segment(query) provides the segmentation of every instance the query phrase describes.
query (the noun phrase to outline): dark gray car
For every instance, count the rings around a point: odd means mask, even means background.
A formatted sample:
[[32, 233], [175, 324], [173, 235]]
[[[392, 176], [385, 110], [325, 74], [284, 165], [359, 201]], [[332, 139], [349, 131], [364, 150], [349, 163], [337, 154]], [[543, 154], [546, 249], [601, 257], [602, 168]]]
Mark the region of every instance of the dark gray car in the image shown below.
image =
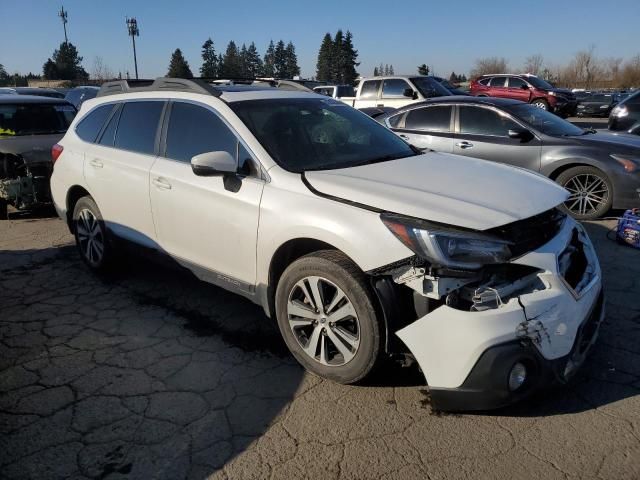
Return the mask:
[[639, 205], [638, 190], [640, 186], [640, 137], [581, 129], [555, 115], [523, 102], [506, 99], [467, 97], [445, 97], [410, 105], [376, 118], [414, 146], [504, 163], [536, 171], [556, 181], [567, 189], [571, 195], [563, 207], [577, 219], [591, 219], [601, 217], [612, 208], [631, 208]]

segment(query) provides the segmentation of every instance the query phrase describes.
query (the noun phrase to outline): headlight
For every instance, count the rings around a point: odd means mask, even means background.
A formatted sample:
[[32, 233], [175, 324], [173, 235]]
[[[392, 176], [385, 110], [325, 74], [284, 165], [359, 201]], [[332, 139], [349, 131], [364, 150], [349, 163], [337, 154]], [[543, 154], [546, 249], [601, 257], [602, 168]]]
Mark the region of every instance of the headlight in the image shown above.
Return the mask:
[[612, 109], [611, 115], [615, 117], [622, 118], [628, 116], [628, 109], [624, 106], [617, 106]]
[[550, 91], [547, 93], [551, 96], [555, 96], [557, 95], [556, 92]]
[[381, 219], [387, 227], [402, 243], [421, 257], [436, 265], [464, 269], [478, 269], [484, 265], [504, 263], [511, 259], [510, 242], [485, 234], [462, 230], [434, 224], [426, 221], [408, 218], [392, 214], [382, 214]]
[[640, 157], [634, 156], [632, 155], [616, 154], [609, 155], [623, 166], [624, 170], [629, 173], [635, 172], [640, 169]]

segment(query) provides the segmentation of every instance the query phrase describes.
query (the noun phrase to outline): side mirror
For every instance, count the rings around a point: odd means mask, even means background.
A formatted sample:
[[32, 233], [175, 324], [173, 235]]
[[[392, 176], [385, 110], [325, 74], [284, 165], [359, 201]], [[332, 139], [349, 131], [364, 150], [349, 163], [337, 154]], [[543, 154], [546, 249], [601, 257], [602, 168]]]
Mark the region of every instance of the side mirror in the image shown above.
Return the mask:
[[508, 134], [509, 138], [516, 139], [529, 140], [532, 136], [532, 135], [530, 131], [525, 129], [509, 129]]
[[406, 88], [403, 92], [403, 96], [414, 99], [417, 99], [417, 92], [416, 92], [411, 88]]
[[236, 173], [238, 168], [237, 160], [228, 152], [224, 151], [213, 151], [211, 152], [206, 152], [192, 157], [191, 162], [192, 169], [195, 175], [202, 176], [214, 176], [223, 175], [231, 173]]

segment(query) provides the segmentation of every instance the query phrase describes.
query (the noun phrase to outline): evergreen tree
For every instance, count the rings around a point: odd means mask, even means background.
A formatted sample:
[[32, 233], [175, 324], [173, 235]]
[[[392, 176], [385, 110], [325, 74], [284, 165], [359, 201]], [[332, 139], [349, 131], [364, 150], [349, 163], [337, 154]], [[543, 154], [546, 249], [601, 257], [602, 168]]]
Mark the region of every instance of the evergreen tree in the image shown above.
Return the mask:
[[274, 53], [274, 69], [276, 78], [287, 78], [286, 71], [286, 50], [284, 42], [281, 40], [279, 40], [276, 45]]
[[344, 59], [342, 76], [344, 84], [352, 85], [358, 77], [358, 73], [355, 68], [361, 63], [357, 62], [358, 52], [354, 47], [353, 42], [353, 37], [350, 31], [347, 31], [345, 36], [343, 45]]
[[421, 75], [429, 75], [429, 68], [427, 65], [423, 63], [422, 65], [418, 66], [418, 73]]
[[377, 76], [379, 75], [378, 72], [378, 68], [376, 67], [374, 67], [373, 76]]
[[284, 60], [286, 78], [292, 78], [296, 76], [300, 75], [300, 68], [298, 64], [297, 57], [295, 50], [295, 47], [291, 41], [289, 41], [285, 49], [285, 62]]
[[462, 84], [463, 83], [468, 81], [468, 79], [465, 74], [462, 74], [459, 80]]
[[216, 77], [218, 74], [218, 58], [215, 51], [214, 44], [211, 38], [207, 38], [209, 39], [202, 45], [202, 55], [203, 63], [200, 69], [200, 75], [203, 77]]
[[245, 78], [248, 77], [248, 54], [246, 46], [247, 45], [243, 43], [239, 53], [240, 67], [240, 72], [241, 72], [240, 76]]
[[272, 78], [276, 76], [275, 67], [275, 48], [273, 40], [271, 40], [267, 49], [264, 56], [263, 67], [263, 75], [266, 77]]
[[378, 68], [378, 75], [381, 76], [385, 75], [384, 68], [382, 63], [381, 62]]
[[316, 78], [320, 81], [332, 81], [333, 49], [333, 41], [330, 33], [326, 33], [321, 44], [317, 59], [316, 70]]
[[230, 41], [228, 45], [222, 60], [221, 72], [221, 76], [230, 78], [242, 76], [242, 65], [239, 51], [234, 41]]
[[389, 65], [387, 64], [385, 64], [384, 69], [384, 75], [386, 76], [390, 74], [389, 71]]
[[187, 61], [178, 47], [173, 53], [170, 62], [167, 74], [167, 77], [176, 78], [194, 78]]
[[262, 65], [262, 61], [257, 50], [256, 46], [253, 41], [248, 48], [246, 52], [246, 75], [250, 78], [254, 78], [262, 75], [263, 66]]
[[388, 75], [394, 75], [394, 70], [393, 65], [389, 65], [389, 71]]
[[343, 33], [340, 28], [336, 33], [334, 37], [333, 46], [333, 55], [332, 76], [331, 81], [339, 83], [344, 83], [343, 78], [344, 67], [346, 63], [346, 60], [344, 52], [344, 37]]
[[[76, 48], [71, 42], [63, 42], [58, 49], [55, 50], [52, 56], [43, 66], [43, 73], [47, 76], [47, 74], [54, 75], [59, 79], [64, 80], [86, 80], [90, 77], [81, 64], [83, 57], [79, 56]], [[51, 62], [55, 64], [55, 75], [51, 66]], [[48, 71], [44, 71], [45, 66]]]
[[43, 75], [45, 79], [52, 80], [57, 80], [58, 78], [58, 74], [55, 62], [50, 58], [44, 63], [43, 68]]

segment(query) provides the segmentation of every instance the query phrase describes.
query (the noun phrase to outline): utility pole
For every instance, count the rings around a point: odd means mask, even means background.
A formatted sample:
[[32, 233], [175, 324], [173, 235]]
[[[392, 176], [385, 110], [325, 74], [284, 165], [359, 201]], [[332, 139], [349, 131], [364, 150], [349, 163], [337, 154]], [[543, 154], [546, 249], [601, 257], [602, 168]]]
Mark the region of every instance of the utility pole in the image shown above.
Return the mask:
[[65, 11], [63, 5], [58, 13], [59, 18], [60, 17], [63, 24], [65, 41], [65, 44], [68, 43], [66, 25], [68, 21], [68, 15], [67, 11]]
[[133, 50], [134, 58], [135, 76], [138, 80], [138, 72], [136, 52], [135, 37], [139, 35], [139, 30], [137, 24], [137, 20], [134, 18], [128, 18], [127, 16], [126, 21], [128, 31], [128, 35], [132, 37]]

